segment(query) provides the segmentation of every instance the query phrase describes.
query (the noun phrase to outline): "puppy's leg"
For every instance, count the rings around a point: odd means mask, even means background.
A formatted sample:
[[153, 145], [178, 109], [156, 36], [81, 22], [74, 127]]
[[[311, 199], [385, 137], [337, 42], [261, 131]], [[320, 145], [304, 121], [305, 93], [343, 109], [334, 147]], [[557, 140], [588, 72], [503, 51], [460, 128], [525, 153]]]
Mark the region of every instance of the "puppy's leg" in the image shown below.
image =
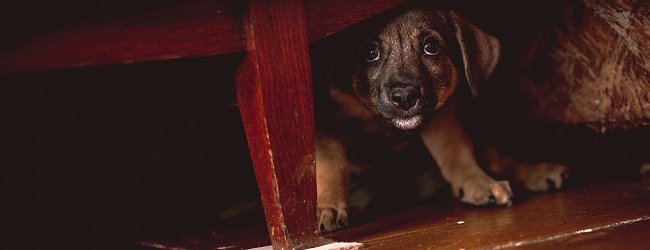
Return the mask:
[[490, 147], [486, 149], [486, 159], [488, 163], [490, 171], [499, 176], [506, 176], [519, 185], [529, 191], [536, 192], [542, 192], [560, 189], [568, 177], [568, 168], [561, 164], [543, 162], [541, 163], [523, 163], [517, 162], [510, 158], [500, 154], [493, 148]]
[[319, 228], [321, 232], [333, 231], [344, 227], [348, 225], [348, 214], [347, 216], [349, 185], [349, 168], [343, 146], [340, 142], [332, 138], [318, 138], [316, 145], [317, 204], [319, 223]]
[[495, 181], [484, 173], [479, 167], [474, 156], [473, 145], [468, 136], [463, 129], [455, 114], [456, 110], [455, 103], [451, 102], [444, 106], [433, 120], [421, 133], [422, 139], [425, 145], [436, 161], [444, 178], [451, 183], [454, 194], [463, 202], [475, 205], [488, 205], [492, 204], [501, 205], [511, 204], [512, 193], [508, 181]]

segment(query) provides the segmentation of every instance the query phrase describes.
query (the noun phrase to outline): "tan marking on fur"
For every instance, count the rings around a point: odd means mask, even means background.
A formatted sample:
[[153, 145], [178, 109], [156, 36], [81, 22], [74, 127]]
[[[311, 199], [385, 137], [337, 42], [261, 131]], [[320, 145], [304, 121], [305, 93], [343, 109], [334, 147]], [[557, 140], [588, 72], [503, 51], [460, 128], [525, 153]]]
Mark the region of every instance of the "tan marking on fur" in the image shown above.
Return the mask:
[[338, 229], [337, 221], [341, 220], [347, 225], [348, 221], [347, 210], [349, 194], [348, 192], [349, 182], [349, 165], [347, 161], [343, 146], [340, 142], [331, 138], [319, 140], [316, 146], [316, 167], [317, 189], [317, 203], [319, 222], [324, 227], [326, 231], [330, 231]]
[[[493, 148], [486, 149], [486, 158], [489, 170], [495, 175], [505, 177], [518, 184], [527, 190], [533, 192], [543, 192], [555, 189], [561, 189], [568, 175], [569, 168], [561, 164], [545, 162], [535, 163], [521, 163], [500, 154]], [[553, 187], [549, 187], [549, 180], [552, 181]]]
[[455, 91], [457, 87], [458, 77], [457, 69], [455, 67], [451, 67], [451, 78], [447, 86], [441, 86], [436, 90], [438, 94], [438, 100], [435, 106], [436, 109], [440, 109], [444, 104], [448, 102], [449, 99]]
[[360, 99], [352, 95], [347, 94], [335, 88], [330, 88], [330, 95], [335, 102], [340, 105], [344, 116], [354, 117], [359, 118], [363, 120], [369, 121], [374, 119], [375, 115]]
[[450, 103], [443, 107], [433, 120], [421, 133], [422, 140], [436, 162], [444, 178], [451, 183], [454, 194], [459, 197], [461, 188], [463, 191], [463, 196], [461, 200], [468, 203], [478, 205], [483, 204], [487, 204], [489, 198], [492, 194], [496, 200], [497, 204], [509, 204], [512, 196], [512, 192], [508, 183], [503, 181], [498, 182], [487, 176], [480, 168], [474, 157], [473, 145], [469, 137], [463, 129], [455, 114], [456, 110], [455, 100], [450, 100]]

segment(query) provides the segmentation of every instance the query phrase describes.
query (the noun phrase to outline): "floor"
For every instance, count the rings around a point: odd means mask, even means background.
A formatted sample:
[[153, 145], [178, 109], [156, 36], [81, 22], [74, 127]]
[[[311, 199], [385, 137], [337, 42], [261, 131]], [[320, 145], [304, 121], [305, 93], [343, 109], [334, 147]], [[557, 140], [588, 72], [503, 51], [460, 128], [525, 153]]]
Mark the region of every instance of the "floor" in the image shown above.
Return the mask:
[[[650, 184], [637, 181], [629, 182], [614, 182], [589, 186], [565, 192], [536, 196], [506, 208], [469, 208], [451, 204], [446, 208], [418, 208], [407, 213], [424, 215], [408, 222], [395, 225], [380, 222], [368, 224], [362, 229], [357, 229], [359, 233], [342, 233], [340, 237], [333, 237], [341, 240], [352, 240], [364, 243], [366, 249], [498, 249], [525, 246], [531, 248], [548, 249], [552, 247], [577, 248], [584, 248], [612, 246], [625, 246], [629, 249], [647, 249], [650, 245], [650, 240], [645, 233], [650, 229]], [[374, 232], [360, 232], [374, 228]]]
[[[586, 185], [555, 193], [531, 196], [520, 200], [510, 207], [479, 208], [465, 206], [453, 201], [440, 204], [425, 204], [335, 233], [323, 236], [338, 241], [359, 242], [364, 244], [363, 249], [504, 249], [518, 247], [529, 249], [551, 249], [555, 248], [574, 249], [648, 249], [650, 245], [650, 238], [647, 233], [650, 229], [650, 178], [643, 179], [611, 180], [595, 184]], [[213, 232], [208, 235], [188, 237], [178, 241], [141, 241], [138, 245], [161, 249], [243, 249], [262, 246], [269, 243], [265, 240], [263, 227], [244, 231], [224, 233]]]

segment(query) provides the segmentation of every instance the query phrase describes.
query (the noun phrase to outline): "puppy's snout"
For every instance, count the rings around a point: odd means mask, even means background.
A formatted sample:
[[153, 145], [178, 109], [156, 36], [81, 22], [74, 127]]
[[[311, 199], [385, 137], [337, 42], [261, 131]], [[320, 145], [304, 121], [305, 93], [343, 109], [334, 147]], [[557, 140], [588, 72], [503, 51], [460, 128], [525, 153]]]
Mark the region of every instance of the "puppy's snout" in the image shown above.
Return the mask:
[[406, 111], [415, 106], [418, 100], [421, 96], [419, 92], [415, 87], [411, 86], [398, 86], [391, 89], [390, 94], [390, 99], [392, 104], [405, 111]]

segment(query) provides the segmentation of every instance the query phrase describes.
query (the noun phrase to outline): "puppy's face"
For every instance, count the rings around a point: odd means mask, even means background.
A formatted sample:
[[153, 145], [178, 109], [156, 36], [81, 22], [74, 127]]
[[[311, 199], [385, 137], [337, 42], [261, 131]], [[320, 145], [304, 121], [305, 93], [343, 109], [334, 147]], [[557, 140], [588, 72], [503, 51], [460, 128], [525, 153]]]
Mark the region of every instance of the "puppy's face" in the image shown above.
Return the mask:
[[[465, 68], [468, 72], [468, 61], [457, 57], [465, 57], [462, 35], [460, 31], [462, 28], [448, 12], [441, 12], [421, 10], [412, 10], [399, 16], [384, 26], [373, 36], [369, 37], [361, 47], [359, 54], [361, 61], [353, 77], [353, 89], [358, 98], [375, 113], [394, 127], [400, 130], [413, 130], [422, 127], [447, 100], [456, 88], [458, 76], [458, 69], [453, 58], [457, 58], [456, 62], [465, 63]], [[498, 58], [498, 41], [496, 51]]]

